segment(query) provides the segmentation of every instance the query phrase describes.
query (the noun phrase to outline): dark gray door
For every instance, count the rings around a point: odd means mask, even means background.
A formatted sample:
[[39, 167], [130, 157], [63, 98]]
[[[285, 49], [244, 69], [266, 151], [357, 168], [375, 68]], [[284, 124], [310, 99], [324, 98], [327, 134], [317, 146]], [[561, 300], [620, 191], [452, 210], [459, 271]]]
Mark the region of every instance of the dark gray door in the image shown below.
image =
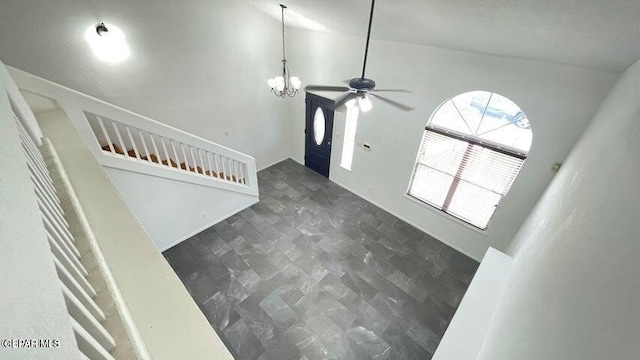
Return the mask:
[[334, 114], [333, 107], [334, 101], [313, 94], [307, 93], [306, 98], [306, 116], [305, 139], [305, 166], [328, 178], [330, 163]]

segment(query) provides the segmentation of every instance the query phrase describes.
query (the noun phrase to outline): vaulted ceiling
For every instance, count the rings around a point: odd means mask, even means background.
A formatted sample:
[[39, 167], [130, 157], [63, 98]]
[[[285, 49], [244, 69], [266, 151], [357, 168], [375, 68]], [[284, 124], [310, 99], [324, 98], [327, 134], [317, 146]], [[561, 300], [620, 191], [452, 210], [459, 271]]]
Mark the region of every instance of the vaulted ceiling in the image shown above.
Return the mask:
[[[640, 52], [640, 2], [635, 0], [390, 0], [377, 0], [372, 37], [374, 38], [534, 60], [615, 72], [621, 72], [638, 59]], [[245, 0], [262, 11], [279, 20], [280, 10], [278, 3], [284, 2], [289, 7], [287, 22], [289, 26], [364, 36], [366, 32], [370, 0]]]

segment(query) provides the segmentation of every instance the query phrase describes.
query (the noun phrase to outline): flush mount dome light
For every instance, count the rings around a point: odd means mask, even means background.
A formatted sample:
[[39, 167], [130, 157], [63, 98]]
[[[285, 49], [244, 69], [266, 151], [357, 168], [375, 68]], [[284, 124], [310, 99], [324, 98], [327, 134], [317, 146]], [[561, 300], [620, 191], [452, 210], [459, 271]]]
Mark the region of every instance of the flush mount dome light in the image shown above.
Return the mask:
[[119, 29], [112, 25], [107, 26], [103, 23], [98, 25], [87, 30], [85, 36], [91, 47], [94, 54], [101, 60], [111, 63], [117, 63], [126, 59], [130, 53], [130, 49], [126, 41], [124, 33]]

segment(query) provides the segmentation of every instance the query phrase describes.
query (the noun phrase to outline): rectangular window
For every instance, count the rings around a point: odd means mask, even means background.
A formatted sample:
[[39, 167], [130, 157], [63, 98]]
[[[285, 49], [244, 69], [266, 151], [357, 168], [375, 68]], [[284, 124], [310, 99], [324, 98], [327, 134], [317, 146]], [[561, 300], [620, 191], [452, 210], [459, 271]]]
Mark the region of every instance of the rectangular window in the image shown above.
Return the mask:
[[525, 160], [524, 156], [489, 145], [470, 140], [432, 128], [427, 128], [424, 133], [410, 185], [408, 195], [481, 229], [486, 229], [489, 222], [502, 198], [507, 192]]
[[344, 137], [340, 166], [347, 170], [351, 170], [352, 163], [355, 146], [355, 141], [359, 109], [355, 103], [350, 101], [346, 104], [347, 108]]

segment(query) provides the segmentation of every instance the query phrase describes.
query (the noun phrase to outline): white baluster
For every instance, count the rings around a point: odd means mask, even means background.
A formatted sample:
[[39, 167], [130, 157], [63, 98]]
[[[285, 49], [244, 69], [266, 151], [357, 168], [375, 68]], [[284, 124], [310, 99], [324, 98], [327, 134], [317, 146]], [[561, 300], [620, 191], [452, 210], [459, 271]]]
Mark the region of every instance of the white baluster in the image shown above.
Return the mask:
[[178, 143], [180, 148], [182, 151], [183, 158], [184, 160], [185, 168], [186, 168], [185, 170], [189, 172], [190, 171], [190, 167], [189, 163], [187, 159], [186, 152], [184, 148], [184, 144], [180, 143]]
[[[173, 167], [172, 162], [163, 137], [159, 136], [159, 139], [161, 143], [161, 145], [165, 154], [167, 162], [167, 166], [174, 168]], [[175, 153], [175, 148], [174, 151]]]
[[54, 206], [50, 199], [46, 196], [38, 183], [33, 179], [33, 175], [30, 176], [34, 185], [34, 189], [37, 196], [40, 199], [45, 203], [51, 212], [55, 215], [56, 219], [67, 227], [69, 226], [63, 214], [60, 213], [61, 209], [58, 207]]
[[113, 147], [113, 144], [111, 140], [110, 136], [107, 131], [104, 124], [102, 119], [100, 116], [96, 116], [98, 122], [102, 132], [108, 143], [109, 148], [111, 153], [115, 153], [115, 151]]
[[128, 135], [128, 137], [132, 145], [135, 155], [135, 157], [139, 160], [141, 160], [141, 158], [137, 147], [132, 135], [129, 127], [125, 125], [125, 129]]
[[160, 151], [159, 153], [154, 137], [155, 139], [155, 135], [151, 133], [148, 133], [151, 140], [153, 149], [158, 161], [158, 164], [161, 165], [161, 158]]
[[81, 352], [88, 358], [92, 360], [116, 360], [93, 336], [82, 327], [82, 325], [72, 318], [72, 324], [78, 345]]
[[[208, 167], [209, 165], [210, 176], [212, 176], [213, 178], [214, 171], [211, 160], [210, 155], [209, 157], [210, 153], [206, 151], [205, 152], [205, 158], [207, 159]], [[217, 178], [217, 175], [216, 176]]]
[[220, 178], [220, 172], [218, 164], [217, 154], [212, 154], [214, 162], [214, 164], [216, 171], [217, 177]]
[[229, 171], [230, 181], [233, 181], [233, 167], [232, 162], [233, 160], [229, 158], [227, 158], [227, 163]]
[[70, 272], [79, 283], [81, 283], [83, 278], [89, 274], [86, 271], [82, 266], [78, 267], [65, 252], [59, 244], [51, 235], [47, 233], [47, 239], [49, 243], [51, 250], [55, 257], [59, 259], [61, 262]]
[[173, 140], [169, 139], [168, 140], [170, 144], [174, 154], [177, 167], [179, 169], [181, 168], [180, 161], [180, 159], [176, 150], [175, 145]]
[[123, 156], [128, 157], [128, 152], [124, 143], [118, 127], [116, 123], [114, 122], [111, 123], [116, 135], [120, 146], [123, 153]]
[[[222, 168], [222, 171], [224, 175], [223, 178], [226, 180], [229, 174], [228, 173], [226, 169], [225, 163], [226, 158], [221, 156], [220, 155], [220, 160]], [[228, 167], [228, 164], [227, 165]]]
[[206, 175], [206, 171], [205, 169], [206, 167], [202, 156], [201, 151], [200, 149], [196, 148], [196, 150], [198, 154], [199, 160], [200, 158], [200, 162], [202, 165], [202, 174], [205, 175]]
[[[34, 167], [30, 162], [26, 162], [30, 173], [31, 178], [39, 185], [45, 194], [49, 197], [53, 204], [55, 204], [57, 208], [60, 206], [60, 202], [55, 193], [52, 189], [52, 185], [48, 183], [40, 177], [38, 176], [37, 172]], [[62, 209], [59, 209], [61, 212], [62, 213]]]
[[142, 144], [143, 145], [143, 149], [145, 153], [145, 158], [146, 156], [148, 162], [152, 162], [148, 148], [142, 132], [139, 128], [138, 130], [138, 134]]
[[235, 174], [236, 176], [236, 182], [240, 183], [241, 182], [239, 172], [238, 166], [238, 162], [234, 160], [233, 162]]
[[63, 282], [72, 293], [77, 297], [93, 316], [103, 322], [106, 318], [104, 313], [95, 302], [90, 294], [83, 288], [87, 286], [92, 289], [95, 295], [95, 291], [85, 279], [85, 284], [81, 285], [56, 257], [53, 257], [59, 279]]
[[88, 310], [62, 282], [60, 282], [66, 304], [70, 315], [106, 350], [111, 352], [115, 347], [115, 341], [98, 320], [92, 316]]
[[198, 165], [195, 157], [194, 156], [193, 151], [193, 147], [186, 145], [189, 153], [191, 157], [192, 161], [192, 162], [194, 165], [193, 167], [195, 172], [197, 173], [198, 171]]
[[64, 240], [66, 244], [77, 258], [81, 257], [80, 253], [77, 249], [74, 244], [75, 241], [67, 229], [60, 225], [45, 208], [40, 200], [37, 200], [40, 210], [43, 215], [43, 221], [57, 234], [60, 239]]

